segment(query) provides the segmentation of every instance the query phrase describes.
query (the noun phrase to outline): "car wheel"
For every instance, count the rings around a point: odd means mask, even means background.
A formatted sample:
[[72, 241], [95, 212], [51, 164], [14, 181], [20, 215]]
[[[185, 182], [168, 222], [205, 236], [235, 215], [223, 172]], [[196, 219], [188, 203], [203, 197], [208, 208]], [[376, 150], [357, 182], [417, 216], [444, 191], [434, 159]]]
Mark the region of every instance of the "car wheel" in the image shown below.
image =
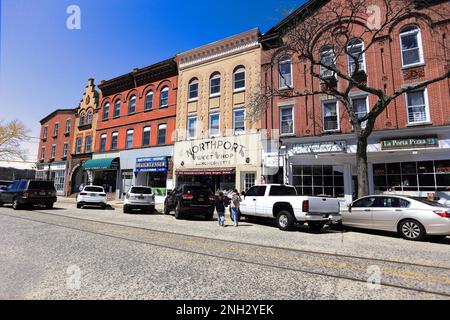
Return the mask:
[[123, 213], [126, 214], [130, 213], [130, 211], [128, 207], [128, 206], [125, 205], [123, 208]]
[[170, 213], [170, 211], [168, 206], [166, 202], [164, 204], [163, 214], [165, 215], [169, 215]]
[[13, 201], [13, 206], [12, 206], [14, 210], [19, 210], [21, 207], [17, 198], [16, 197]]
[[276, 221], [277, 225], [280, 230], [287, 231], [291, 230], [295, 222], [295, 220], [293, 216], [290, 212], [283, 210], [278, 213]]
[[46, 206], [45, 207], [48, 209], [52, 209], [54, 207], [54, 203], [48, 203], [44, 205]]
[[106, 204], [102, 204], [101, 207], [104, 211], [107, 207], [107, 205]]
[[77, 208], [80, 209], [83, 207], [82, 203], [78, 202], [77, 204]]
[[319, 232], [324, 227], [325, 223], [323, 222], [308, 222], [308, 224], [309, 228], [315, 232]]
[[181, 210], [179, 204], [177, 204], [175, 210], [175, 217], [177, 220], [182, 219], [183, 215], [182, 216]]
[[409, 219], [401, 222], [399, 226], [399, 232], [402, 237], [407, 240], [418, 241], [423, 240], [426, 235], [426, 231], [422, 224], [415, 220]]

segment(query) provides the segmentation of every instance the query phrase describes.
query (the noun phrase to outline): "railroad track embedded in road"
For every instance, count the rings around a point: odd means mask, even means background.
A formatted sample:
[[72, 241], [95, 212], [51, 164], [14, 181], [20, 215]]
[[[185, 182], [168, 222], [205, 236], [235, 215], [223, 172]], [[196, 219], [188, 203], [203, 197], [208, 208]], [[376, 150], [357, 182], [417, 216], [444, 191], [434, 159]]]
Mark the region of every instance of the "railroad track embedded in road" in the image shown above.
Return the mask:
[[[203, 240], [199, 243], [198, 247], [205, 246], [205, 240], [212, 242], [229, 245], [242, 246], [263, 250], [274, 250], [281, 255], [287, 253], [308, 255], [319, 257], [316, 261], [318, 266], [333, 269], [333, 261], [327, 263], [328, 259], [323, 260], [323, 257], [342, 260], [349, 259], [362, 261], [364, 263], [350, 263], [347, 261], [340, 262], [341, 267], [355, 268], [361, 272], [365, 272], [364, 266], [379, 263], [393, 266], [390, 268], [386, 269], [389, 276], [395, 277], [410, 276], [417, 280], [414, 276], [424, 280], [444, 284], [445, 290], [438, 290], [413, 287], [403, 284], [398, 284], [387, 281], [381, 281], [379, 285], [383, 286], [417, 292], [438, 295], [446, 297], [450, 297], [450, 279], [449, 275], [439, 276], [444, 270], [448, 275], [450, 269], [449, 267], [434, 266], [381, 259], [312, 251], [254, 244], [250, 243], [211, 238], [200, 236], [151, 229], [108, 222], [99, 221], [39, 211], [32, 211], [42, 215], [46, 215], [55, 218], [65, 218], [81, 222], [114, 227], [122, 227], [172, 236]], [[302, 272], [314, 275], [336, 278], [337, 279], [367, 283], [367, 279], [358, 278], [356, 274], [350, 273], [351, 275], [340, 274], [310, 270], [271, 263], [262, 262], [236, 257], [236, 255], [228, 256], [220, 254], [221, 250], [216, 250], [220, 253], [210, 253], [199, 250], [188, 249], [171, 245], [141, 240], [115, 234], [71, 226], [55, 222], [44, 221], [27, 217], [23, 217], [4, 213], [0, 213], [0, 215], [9, 217], [68, 229], [116, 239], [138, 243], [173, 250], [236, 262], [256, 265], [261, 267], [274, 268], [294, 272]], [[310, 257], [302, 259], [299, 255], [298, 259], [291, 259], [297, 263], [299, 262], [308, 263], [315, 260]], [[404, 270], [411, 267], [429, 270], [427, 272], [407, 271]], [[245, 253], [249, 255], [257, 250], [253, 250]], [[435, 272], [436, 276], [430, 276], [431, 271]], [[187, 241], [190, 245], [197, 242]], [[286, 254], [285, 258], [289, 258]]]

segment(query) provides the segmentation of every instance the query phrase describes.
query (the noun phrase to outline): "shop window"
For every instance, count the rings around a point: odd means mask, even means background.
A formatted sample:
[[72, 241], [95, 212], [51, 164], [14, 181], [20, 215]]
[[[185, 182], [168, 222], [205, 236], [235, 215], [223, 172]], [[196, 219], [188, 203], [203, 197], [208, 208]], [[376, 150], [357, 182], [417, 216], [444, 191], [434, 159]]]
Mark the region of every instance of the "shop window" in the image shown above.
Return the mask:
[[323, 105], [324, 130], [325, 131], [338, 131], [339, 129], [339, 125], [338, 108], [336, 100], [331, 102], [324, 102]]
[[245, 90], [246, 84], [246, 72], [244, 67], [239, 67], [234, 71], [233, 76], [233, 87], [234, 91], [240, 91]]
[[291, 58], [288, 56], [287, 56], [280, 58], [278, 68], [279, 66], [279, 88], [282, 89], [291, 88], [292, 86], [292, 67]]
[[197, 136], [197, 117], [195, 116], [192, 116], [188, 117], [188, 138], [191, 139], [195, 139]]
[[245, 120], [246, 122], [245, 115], [245, 110], [243, 109], [238, 109], [233, 111], [233, 124], [234, 134], [244, 134], [245, 132]]
[[244, 190], [248, 190], [255, 185], [256, 181], [256, 174], [254, 173], [246, 173], [244, 179]]
[[163, 88], [162, 89], [160, 93], [160, 106], [161, 108], [166, 107], [168, 107], [169, 89], [169, 86], [168, 88], [167, 86]]
[[344, 197], [344, 185], [343, 168], [336, 166], [321, 166], [293, 166], [293, 183], [296, 188], [299, 195], [325, 195], [333, 197]]
[[126, 136], [126, 149], [130, 149], [133, 148], [133, 144], [134, 130], [128, 130]]
[[118, 147], [118, 133], [116, 132], [114, 132], [111, 137], [111, 150], [116, 150]]
[[281, 135], [285, 135], [294, 134], [293, 110], [293, 105], [288, 107], [284, 107], [280, 108], [280, 133]]
[[106, 151], [106, 144], [107, 136], [108, 135], [104, 134], [102, 136], [101, 134], [100, 141], [100, 151], [102, 152]]
[[429, 121], [428, 110], [427, 95], [426, 97], [427, 92], [426, 89], [416, 91], [407, 93], [406, 95], [407, 105], [408, 123], [411, 124], [427, 122]]
[[424, 63], [423, 62], [423, 55], [420, 29], [416, 26], [407, 26], [402, 29], [400, 33], [401, 52], [403, 67], [408, 67]]
[[209, 121], [209, 131], [210, 137], [216, 137], [220, 135], [220, 114], [218, 113], [212, 113], [214, 114], [210, 114]]
[[103, 120], [107, 120], [109, 118], [109, 114], [110, 104], [108, 103], [106, 103], [103, 108], [103, 113], [102, 118]]
[[150, 90], [146, 95], [145, 106], [145, 111], [150, 110], [153, 108], [153, 91]]
[[220, 73], [215, 73], [211, 76], [210, 81], [210, 96], [212, 96], [212, 97], [220, 95], [221, 91], [221, 77]]
[[150, 144], [151, 132], [151, 128], [149, 127], [145, 127], [143, 130], [143, 140], [142, 145], [145, 146], [149, 146]]
[[115, 118], [120, 117], [121, 109], [121, 101], [119, 100], [117, 100], [114, 107], [114, 112], [113, 117]]
[[198, 89], [199, 83], [198, 79], [194, 78], [189, 83], [188, 101], [194, 101], [198, 99]]

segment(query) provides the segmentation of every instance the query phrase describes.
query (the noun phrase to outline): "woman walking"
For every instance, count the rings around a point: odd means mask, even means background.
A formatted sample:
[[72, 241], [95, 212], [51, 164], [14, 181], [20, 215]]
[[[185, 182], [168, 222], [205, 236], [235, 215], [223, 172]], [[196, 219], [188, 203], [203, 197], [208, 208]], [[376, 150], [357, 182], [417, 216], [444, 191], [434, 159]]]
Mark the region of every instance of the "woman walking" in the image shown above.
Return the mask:
[[240, 203], [242, 200], [240, 196], [238, 191], [235, 189], [232, 194], [231, 197], [231, 211], [233, 219], [234, 225], [236, 227], [238, 227], [239, 213]]
[[225, 206], [226, 206], [223, 192], [220, 192], [218, 197], [215, 202], [215, 208], [218, 216], [218, 220], [219, 226], [225, 227]]

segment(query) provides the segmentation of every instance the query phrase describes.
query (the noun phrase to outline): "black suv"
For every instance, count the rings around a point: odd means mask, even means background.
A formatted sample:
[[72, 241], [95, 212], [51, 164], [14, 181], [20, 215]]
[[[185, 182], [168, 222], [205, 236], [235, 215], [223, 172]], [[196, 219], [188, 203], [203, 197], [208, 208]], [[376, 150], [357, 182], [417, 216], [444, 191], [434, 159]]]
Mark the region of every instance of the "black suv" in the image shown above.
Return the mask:
[[52, 208], [54, 204], [57, 200], [55, 187], [52, 181], [26, 180], [18, 180], [6, 187], [2, 187], [0, 191], [0, 207], [6, 204], [12, 204], [14, 209], [17, 210], [25, 206], [44, 205], [48, 208]]
[[180, 219], [187, 215], [204, 215], [206, 220], [210, 220], [213, 218], [215, 197], [209, 186], [187, 185], [183, 185], [169, 193], [164, 204], [164, 214], [168, 214], [175, 209], [175, 218]]

